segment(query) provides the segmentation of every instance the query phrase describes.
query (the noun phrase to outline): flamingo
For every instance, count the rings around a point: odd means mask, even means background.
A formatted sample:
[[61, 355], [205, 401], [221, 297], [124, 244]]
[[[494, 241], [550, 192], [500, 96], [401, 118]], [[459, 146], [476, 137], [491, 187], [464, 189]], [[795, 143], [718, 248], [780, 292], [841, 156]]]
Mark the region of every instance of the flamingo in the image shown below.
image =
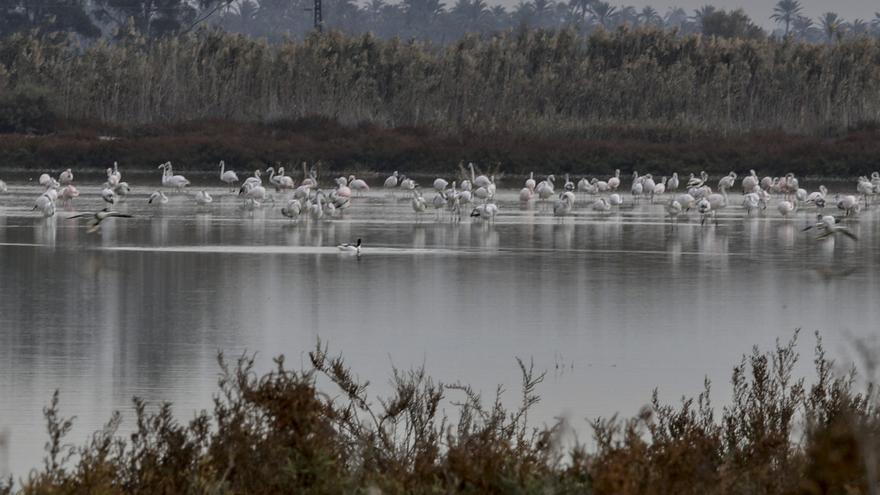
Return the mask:
[[534, 191], [537, 184], [534, 178], [534, 173], [530, 172], [529, 178], [525, 181], [525, 186], [533, 191]]
[[496, 204], [489, 202], [478, 206], [473, 209], [470, 216], [481, 220], [487, 222], [492, 222], [497, 214], [499, 210]]
[[[614, 176], [608, 179], [607, 184], [609, 190], [616, 191], [620, 184], [620, 170], [616, 168]], [[600, 191], [602, 190], [600, 185]]]
[[667, 204], [666, 210], [670, 217], [675, 221], [682, 212], [683, 209], [681, 203], [673, 199]]
[[46, 173], [42, 173], [44, 174], [41, 174], [38, 180], [40, 185], [44, 187], [50, 187], [52, 183], [52, 179], [50, 175]]
[[4, 181], [0, 180], [0, 193], [6, 193], [8, 190], [7, 184]]
[[750, 174], [744, 177], [742, 181], [742, 188], [744, 193], [752, 193], [755, 189], [759, 187], [759, 179], [755, 171], [756, 170], [750, 170]]
[[481, 175], [474, 177], [474, 166], [472, 162], [468, 164], [471, 172], [472, 180], [473, 185], [477, 187], [483, 187], [487, 188], [491, 182], [489, 178], [485, 175]]
[[[160, 168], [164, 168], [164, 173], [162, 179], [162, 185], [166, 187], [171, 187], [177, 190], [177, 192], [181, 192], [183, 188], [190, 184], [190, 181], [186, 179], [183, 175], [173, 175], [173, 169], [170, 161], [159, 166]], [[118, 184], [117, 180], [116, 184]]]
[[792, 214], [796, 212], [797, 208], [797, 199], [791, 200], [793, 201], [785, 200], [781, 201], [777, 206], [779, 213], [785, 218]]
[[148, 204], [155, 205], [153, 206], [158, 206], [163, 204], [167, 204], [169, 200], [167, 196], [161, 191], [155, 191], [149, 196]]
[[594, 201], [592, 205], [592, 209], [596, 211], [605, 212], [609, 211], [611, 208], [609, 201], [604, 198], [600, 197]]
[[834, 197], [838, 208], [844, 211], [846, 216], [850, 216], [851, 214], [855, 214], [859, 212], [860, 206], [859, 202], [856, 196], [851, 195], [847, 195], [843, 196], [838, 195]]
[[[752, 211], [758, 209], [762, 204], [762, 198], [758, 193], [754, 192], [750, 192], [744, 195], [743, 206], [746, 210], [748, 215], [750, 215]], [[766, 205], [764, 205], [764, 209], [766, 209]]]
[[60, 184], [65, 186], [70, 184], [73, 182], [74, 178], [72, 171], [72, 169], [68, 168], [60, 174], [59, 179]]
[[384, 187], [387, 189], [392, 189], [398, 186], [399, 176], [398, 171], [394, 171], [392, 175], [387, 178], [384, 183]]
[[621, 206], [623, 203], [623, 199], [621, 195], [617, 193], [613, 193], [608, 196], [608, 198], [607, 202], [612, 206]]
[[109, 218], [132, 218], [132, 215], [112, 211], [108, 208], [106, 208], [94, 213], [84, 213], [68, 217], [69, 220], [81, 218], [89, 218], [87, 233], [94, 233], [100, 230], [100, 226], [103, 221]]
[[561, 194], [560, 194], [558, 199], [554, 203], [553, 208], [553, 212], [554, 216], [560, 217], [564, 217], [570, 215], [572, 211], [572, 200], [570, 194], [573, 194], [569, 191], [567, 191]]
[[734, 176], [732, 180], [722, 183], [719, 185], [720, 193], [715, 193], [709, 194], [706, 198], [711, 204], [713, 215], [717, 224], [717, 212], [725, 208], [728, 204], [728, 197], [727, 192], [728, 186], [735, 178]]
[[245, 200], [246, 206], [254, 206], [259, 207], [262, 201], [267, 200], [267, 190], [261, 185], [249, 186], [245, 183], [239, 191], [239, 196], [243, 196]]
[[711, 209], [712, 209], [710, 201], [706, 198], [701, 198], [697, 203], [697, 209], [701, 216], [701, 223], [700, 221], [701, 226], [704, 225], [705, 220], [707, 216], [711, 213]]
[[651, 199], [653, 203], [653, 191], [656, 184], [651, 174], [647, 174], [641, 178], [642, 190], [644, 195], [652, 195]]
[[270, 175], [269, 182], [274, 186], [276, 191], [287, 190], [294, 189], [294, 182], [292, 177], [284, 175], [284, 168], [280, 167], [276, 173], [274, 167], [269, 167], [267, 171]]
[[554, 184], [555, 178], [553, 175], [549, 175], [542, 181], [537, 185], [535, 190], [538, 195], [539, 199], [543, 200], [547, 200], [554, 195]]
[[519, 193], [519, 197], [520, 201], [526, 203], [532, 201], [534, 198], [534, 189], [527, 186], [522, 188]]
[[337, 249], [342, 252], [345, 253], [357, 255], [361, 255], [362, 239], [358, 238], [356, 244], [343, 243], [337, 246]]
[[323, 198], [323, 192], [317, 189], [313, 202], [309, 206], [309, 212], [311, 216], [314, 220], [319, 220], [324, 217]]
[[420, 192], [417, 189], [412, 192], [412, 198], [411, 205], [414, 212], [417, 218], [422, 213], [427, 209], [427, 205], [426, 201]]
[[42, 215], [47, 218], [54, 216], [56, 211], [56, 207], [54, 199], [47, 192], [38, 197], [32, 210], [39, 210]]
[[286, 206], [281, 208], [282, 215], [291, 219], [295, 219], [298, 218], [302, 210], [302, 206], [301, 202], [297, 199], [291, 199], [287, 202]]
[[651, 192], [651, 202], [654, 203], [654, 196], [661, 196], [665, 193], [667, 182], [667, 178], [663, 177], [660, 182], [655, 185], [654, 186]]
[[101, 192], [101, 196], [103, 200], [111, 205], [113, 205], [117, 202], [118, 198], [114, 190], [110, 187], [106, 187]]
[[568, 173], [566, 173], [563, 188], [566, 191], [572, 192], [576, 190], [576, 186], [570, 179], [570, 177]]
[[734, 187], [737, 176], [735, 172], [731, 171], [729, 174], [723, 177], [719, 180], [718, 187], [719, 190], [723, 188], [727, 189], [731, 189]]
[[369, 187], [365, 181], [361, 179], [357, 179], [353, 174], [349, 178], [349, 186], [352, 190], [357, 192], [359, 194], [364, 191], [368, 191]]
[[413, 191], [417, 187], [417, 183], [412, 179], [403, 176], [400, 182], [399, 186], [402, 190], [409, 191]]
[[634, 201], [637, 201], [639, 196], [643, 193], [643, 184], [639, 180], [637, 172], [633, 172], [633, 182], [631, 188], [631, 192]]
[[207, 191], [201, 190], [194, 195], [194, 199], [199, 206], [204, 206], [213, 202], [213, 199]]
[[673, 192], [677, 191], [679, 184], [679, 180], [678, 173], [674, 172], [671, 177], [667, 183], [666, 187], [669, 192]]
[[861, 176], [858, 181], [857, 190], [859, 194], [863, 197], [866, 209], [868, 206], [868, 195], [873, 195], [875, 192], [874, 188], [874, 184], [865, 176]]
[[349, 186], [346, 177], [340, 177], [336, 179], [337, 187], [335, 191], [334, 190], [334, 195], [340, 198], [350, 198], [352, 194], [352, 190]]
[[246, 187], [253, 187], [262, 185], [262, 181], [261, 177], [262, 173], [258, 168], [254, 172], [253, 176], [246, 178], [244, 182], [240, 191]]
[[230, 187], [230, 191], [234, 191], [236, 185], [239, 181], [237, 174], [232, 170], [225, 170], [225, 163], [222, 159], [219, 163], [220, 169], [220, 180]]
[[131, 189], [128, 183], [123, 181], [118, 183], [113, 189], [113, 192], [121, 199], [128, 195]]
[[446, 189], [448, 185], [448, 181], [445, 180], [441, 178], [436, 178], [433, 183], [433, 186], [436, 191], [442, 191]]
[[841, 234], [858, 241], [858, 237], [847, 228], [845, 226], [839, 225], [840, 219], [830, 215], [822, 215], [821, 213], [817, 215], [817, 220], [815, 224], [809, 225], [802, 230], [805, 231], [816, 228], [822, 232], [817, 236], [817, 240], [821, 240], [833, 235]]
[[70, 184], [61, 189], [59, 192], [59, 196], [62, 200], [63, 204], [70, 205], [75, 198], [79, 196], [79, 192], [76, 187]]
[[826, 203], [827, 189], [824, 185], [820, 185], [819, 190], [808, 195], [805, 201], [807, 203], [812, 203], [818, 208], [824, 208]]

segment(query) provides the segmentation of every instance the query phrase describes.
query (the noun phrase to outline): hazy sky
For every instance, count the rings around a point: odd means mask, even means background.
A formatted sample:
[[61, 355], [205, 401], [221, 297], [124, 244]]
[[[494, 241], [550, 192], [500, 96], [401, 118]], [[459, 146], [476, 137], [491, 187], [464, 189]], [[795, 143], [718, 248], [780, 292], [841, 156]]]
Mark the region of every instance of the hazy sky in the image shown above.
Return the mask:
[[[718, 1], [696, 0], [609, 0], [614, 5], [628, 4], [640, 8], [646, 5], [652, 5], [663, 15], [670, 6], [676, 5], [685, 8], [689, 14], [695, 9], [707, 3], [720, 8], [728, 9], [743, 8], [754, 21], [766, 28], [772, 28], [774, 25], [770, 18], [775, 0], [732, 0]], [[814, 19], [823, 13], [829, 11], [836, 12], [848, 21], [858, 17], [870, 22], [875, 12], [880, 11], [880, 2], [873, 0], [839, 0], [831, 2], [820, 0], [800, 0], [804, 10], [804, 14]], [[489, 3], [500, 3], [511, 8], [518, 0], [489, 0]], [[447, 0], [447, 6], [455, 2], [451, 0]]]

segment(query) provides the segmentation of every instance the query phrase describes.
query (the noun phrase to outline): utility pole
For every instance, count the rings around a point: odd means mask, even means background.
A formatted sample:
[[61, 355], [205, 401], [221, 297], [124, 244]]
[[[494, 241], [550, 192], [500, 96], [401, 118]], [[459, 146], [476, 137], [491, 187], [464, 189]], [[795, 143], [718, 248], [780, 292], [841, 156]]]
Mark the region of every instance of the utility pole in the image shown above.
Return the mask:
[[305, 8], [306, 11], [311, 10], [313, 11], [314, 19], [314, 28], [317, 32], [321, 33], [323, 29], [322, 10], [322, 0], [314, 0], [314, 8]]

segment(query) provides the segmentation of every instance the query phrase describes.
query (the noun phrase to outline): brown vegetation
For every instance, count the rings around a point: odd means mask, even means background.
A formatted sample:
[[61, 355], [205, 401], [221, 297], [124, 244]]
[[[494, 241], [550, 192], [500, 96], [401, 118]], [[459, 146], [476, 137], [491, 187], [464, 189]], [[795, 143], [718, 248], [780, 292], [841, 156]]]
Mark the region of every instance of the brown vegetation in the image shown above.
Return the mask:
[[[158, 163], [170, 159], [180, 171], [214, 170], [221, 159], [241, 172], [277, 162], [289, 164], [321, 160], [329, 171], [364, 171], [449, 174], [459, 161], [472, 161], [484, 168], [494, 168], [509, 174], [568, 172], [575, 174], [609, 174], [615, 170], [661, 173], [706, 171], [725, 175], [729, 170], [757, 170], [762, 174], [783, 174], [789, 171], [816, 176], [858, 176], [880, 168], [880, 130], [867, 128], [831, 138], [768, 132], [722, 137], [701, 136], [688, 140], [671, 139], [663, 143], [627, 130], [608, 130], [605, 138], [527, 135], [503, 133], [448, 135], [426, 128], [405, 128], [385, 129], [368, 123], [346, 127], [331, 119], [316, 117], [264, 124], [214, 120], [128, 129], [98, 129], [74, 125], [50, 135], [0, 134], [0, 164], [6, 168], [33, 169], [102, 169], [116, 161], [127, 167], [154, 169]], [[103, 133], [111, 133], [116, 139], [101, 139]]]
[[[273, 372], [256, 375], [252, 358], [241, 358], [233, 368], [221, 358], [222, 373], [212, 415], [203, 412], [188, 424], [176, 422], [167, 403], [154, 412], [138, 400], [136, 431], [127, 439], [115, 436], [120, 419], [117, 415], [87, 444], [75, 450], [62, 447], [71, 423], [60, 417], [57, 394], [46, 411], [50, 435], [45, 466], [23, 481], [22, 493], [348, 493], [375, 490], [382, 493], [590, 493], [602, 494], [733, 493], [874, 493], [878, 486], [877, 475], [880, 419], [873, 386], [858, 392], [854, 373], [836, 377], [818, 339], [815, 356], [816, 375], [811, 385], [792, 375], [798, 357], [793, 340], [768, 352], [753, 351], [733, 370], [731, 404], [718, 411], [711, 405], [708, 382], [704, 392], [675, 406], [660, 403], [656, 396], [638, 416], [629, 420], [600, 419], [593, 422], [595, 449], [561, 442], [562, 424], [535, 429], [527, 423], [528, 412], [538, 400], [536, 389], [544, 377], [520, 361], [523, 380], [521, 406], [507, 411], [496, 396], [489, 404], [467, 386], [435, 384], [422, 370], [393, 372], [394, 393], [371, 403], [366, 383], [359, 383], [340, 358], [331, 357], [320, 344], [310, 355], [312, 368], [298, 372], [286, 368], [280, 357]], [[329, 394], [318, 387], [318, 377], [328, 377], [337, 390]], [[448, 418], [441, 410], [448, 399], [457, 407], [457, 418]]]

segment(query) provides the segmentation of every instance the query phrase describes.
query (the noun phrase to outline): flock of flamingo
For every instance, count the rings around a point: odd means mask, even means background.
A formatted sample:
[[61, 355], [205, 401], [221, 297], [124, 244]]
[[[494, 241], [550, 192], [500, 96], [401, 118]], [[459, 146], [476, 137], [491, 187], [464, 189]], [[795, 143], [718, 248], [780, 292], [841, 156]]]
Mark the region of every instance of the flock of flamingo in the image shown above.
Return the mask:
[[[593, 211], [607, 212], [628, 202], [634, 204], [642, 201], [661, 202], [674, 221], [693, 210], [699, 214], [701, 226], [708, 220], [717, 222], [717, 212], [735, 206], [728, 193], [735, 188], [738, 178], [734, 171], [718, 180], [716, 193], [709, 185], [709, 176], [704, 172], [680, 182], [678, 174], [656, 180], [651, 174], [641, 175], [633, 172], [628, 199], [621, 191], [620, 170], [606, 180], [582, 178], [575, 183], [567, 173], [559, 191], [553, 174], [538, 182], [531, 173], [517, 196], [524, 207], [538, 201], [552, 207], [553, 216], [562, 218], [573, 215], [580, 195]], [[271, 189], [284, 196], [280, 214], [293, 220], [303, 216], [315, 220], [341, 216], [352, 204], [352, 197], [370, 190], [368, 183], [352, 175], [337, 177], [331, 190], [319, 187], [316, 167], [309, 169], [303, 164], [303, 179], [298, 185], [283, 167], [258, 170], [243, 180], [221, 160], [219, 164], [219, 180], [241, 199], [243, 208], [255, 209], [267, 202], [276, 203]], [[880, 191], [880, 173], [859, 177], [855, 194], [837, 194], [830, 198], [824, 185], [812, 193], [801, 187], [795, 175], [790, 173], [783, 177], [759, 177], [753, 170], [740, 181], [742, 192], [741, 209], [748, 215], [766, 210], [775, 200], [775, 208], [782, 217], [789, 217], [802, 208], [816, 208], [817, 222], [804, 229], [818, 228], [821, 237], [840, 233], [855, 238], [841, 223], [841, 217], [823, 214], [826, 206], [833, 205], [845, 216], [857, 215]], [[473, 164], [469, 164], [469, 176], [465, 171], [463, 180], [435, 179], [432, 184], [434, 195], [429, 204], [417, 181], [395, 172], [384, 181], [383, 188], [394, 197], [400, 190], [411, 199], [412, 209], [417, 216], [433, 208], [440, 219], [446, 211], [452, 221], [460, 221], [462, 209], [475, 219], [492, 222], [498, 214], [495, 177], [476, 173]], [[32, 207], [46, 217], [55, 216], [57, 202], [69, 207], [79, 195], [71, 169], [67, 169], [56, 178], [42, 173], [38, 182], [44, 189]], [[76, 215], [68, 218], [91, 218], [89, 231], [95, 231], [106, 218], [131, 216], [112, 211], [112, 207], [129, 195], [131, 188], [123, 179], [117, 164], [105, 170], [107, 178], [101, 189], [101, 198], [108, 206], [97, 213]], [[192, 183], [184, 176], [175, 173], [171, 162], [159, 164], [162, 188], [181, 193]], [[203, 188], [190, 195], [195, 204], [203, 207], [213, 203], [213, 197]], [[161, 188], [148, 197], [149, 205], [160, 206], [169, 202], [169, 198]], [[0, 193], [8, 191], [6, 184], [0, 179]], [[346, 247], [359, 252], [361, 244]]]

